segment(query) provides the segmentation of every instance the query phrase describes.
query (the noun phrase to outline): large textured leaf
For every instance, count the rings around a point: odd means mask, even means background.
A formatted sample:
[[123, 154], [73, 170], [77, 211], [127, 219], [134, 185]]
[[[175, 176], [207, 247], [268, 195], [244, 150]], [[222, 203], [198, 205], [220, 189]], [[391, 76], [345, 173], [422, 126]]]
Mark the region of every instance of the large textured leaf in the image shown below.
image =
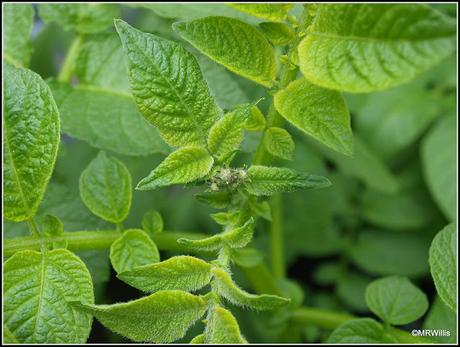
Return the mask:
[[435, 201], [446, 216], [451, 221], [455, 220], [457, 208], [456, 205], [456, 179], [457, 171], [456, 160], [457, 156], [456, 145], [456, 117], [450, 116], [439, 121], [422, 142], [421, 151], [425, 178], [431, 193]]
[[275, 22], [280, 22], [286, 19], [289, 11], [295, 4], [245, 4], [229, 3], [227, 5], [240, 11], [247, 13], [256, 17], [268, 20]]
[[283, 23], [268, 22], [264, 22], [259, 24], [260, 29], [272, 44], [277, 45], [287, 45], [290, 41], [294, 39], [295, 35], [294, 30], [289, 26]]
[[428, 301], [426, 295], [406, 278], [397, 276], [390, 276], [371, 282], [366, 289], [366, 295], [365, 293], [366, 302], [370, 309], [375, 314], [385, 322], [395, 325], [402, 325], [410, 323], [421, 317], [428, 310]]
[[154, 292], [160, 290], [175, 290], [192, 291], [197, 290], [208, 284], [211, 278], [211, 265], [200, 259], [189, 256], [177, 256], [161, 262], [149, 264], [142, 266], [135, 267], [130, 270], [119, 273], [117, 277], [132, 286], [146, 292]]
[[275, 79], [275, 61], [273, 49], [263, 35], [252, 26], [233, 18], [216, 16], [197, 19], [192, 21], [175, 23], [173, 27], [181, 36], [210, 58], [223, 65], [230, 70], [244, 77], [268, 87], [272, 85]]
[[94, 303], [93, 287], [90, 274], [82, 261], [69, 251], [60, 249], [44, 253], [33, 251], [25, 251], [17, 252], [4, 263], [4, 304], [3, 308], [4, 322], [19, 342], [28, 344], [35, 343], [52, 343], [63, 344], [67, 343], [82, 344], [86, 342], [91, 329], [92, 318], [87, 314], [76, 311], [69, 303], [73, 301], [80, 301], [87, 304]]
[[263, 143], [266, 149], [270, 154], [283, 159], [290, 160], [292, 159], [292, 153], [295, 148], [295, 143], [290, 135], [285, 129], [277, 127], [271, 127], [266, 130], [263, 139]]
[[34, 10], [31, 4], [19, 4], [5, 4], [3, 8], [3, 16], [4, 20], [3, 25], [3, 37], [4, 41], [3, 52], [3, 57], [13, 65], [28, 66], [31, 57], [32, 49], [29, 40], [33, 25]]
[[117, 273], [128, 271], [134, 268], [152, 263], [156, 263], [160, 261], [159, 251], [156, 245], [144, 231], [135, 229], [125, 231], [121, 237], [112, 243], [110, 250], [110, 259], [113, 267]]
[[129, 338], [134, 341], [139, 342], [151, 342], [162, 343], [172, 342], [184, 336], [189, 327], [201, 317], [205, 313], [206, 307], [206, 302], [199, 297], [182, 291], [160, 291], [146, 297], [125, 303], [110, 305], [77, 305], [83, 310], [94, 315], [102, 324], [111, 330]]
[[279, 113], [298, 128], [327, 146], [347, 155], [352, 155], [353, 151], [353, 141], [349, 113], [343, 97], [338, 92], [316, 86], [304, 79], [300, 79], [291, 83], [284, 89], [277, 93], [274, 100], [275, 106]]
[[103, 219], [115, 223], [121, 223], [127, 216], [131, 207], [132, 193], [131, 176], [125, 165], [114, 157], [108, 156], [103, 152], [99, 152], [98, 156], [90, 162], [88, 166], [81, 174], [79, 183], [80, 195], [82, 200], [89, 210]]
[[237, 321], [230, 311], [220, 306], [215, 306], [212, 310], [207, 324], [203, 343], [210, 344], [237, 344], [248, 343], [241, 334]]
[[317, 7], [315, 17], [306, 36], [298, 47], [300, 68], [305, 77], [315, 84], [328, 88], [352, 92], [368, 92], [385, 89], [409, 80], [436, 64], [449, 55], [455, 48], [455, 40], [456, 30], [455, 19], [448, 17], [425, 5], [405, 4], [322, 4]]
[[205, 143], [207, 132], [221, 112], [209, 92], [207, 85], [203, 78], [198, 64], [195, 58], [180, 45], [174, 42], [146, 33], [137, 30], [121, 20], [116, 20], [116, 27], [121, 39], [128, 61], [131, 89], [140, 111], [144, 117], [158, 128], [163, 138], [170, 144], [174, 146]]
[[25, 69], [18, 69], [7, 63], [4, 63], [4, 77], [3, 130], [4, 134], [3, 145], [4, 165], [3, 169], [4, 207], [4, 216], [9, 220], [20, 221], [33, 217], [42, 199], [56, 159], [59, 141], [59, 117], [58, 110], [50, 90], [40, 77], [32, 71]]
[[334, 330], [327, 341], [329, 343], [354, 344], [370, 344], [395, 343], [398, 341], [387, 333], [385, 331], [382, 325], [373, 319], [367, 318], [359, 318], [357, 319], [353, 319], [346, 322], [341, 325]]
[[149, 190], [175, 184], [183, 184], [191, 182], [201, 178], [208, 174], [213, 165], [214, 161], [210, 154], [203, 148], [192, 146], [180, 148], [171, 154], [146, 177], [139, 182], [136, 189], [143, 190]]
[[330, 186], [330, 181], [325, 177], [301, 173], [291, 169], [286, 168], [270, 167], [255, 165], [249, 168], [247, 173], [248, 175], [245, 185], [250, 193], [256, 195], [270, 195], [282, 192], [292, 192], [301, 189], [315, 189]]
[[437, 234], [433, 241], [429, 251], [429, 260], [431, 272], [438, 293], [442, 300], [455, 312], [457, 307], [457, 301], [456, 297], [457, 289], [457, 255], [456, 257], [457, 235], [456, 224], [452, 223], [447, 226]]

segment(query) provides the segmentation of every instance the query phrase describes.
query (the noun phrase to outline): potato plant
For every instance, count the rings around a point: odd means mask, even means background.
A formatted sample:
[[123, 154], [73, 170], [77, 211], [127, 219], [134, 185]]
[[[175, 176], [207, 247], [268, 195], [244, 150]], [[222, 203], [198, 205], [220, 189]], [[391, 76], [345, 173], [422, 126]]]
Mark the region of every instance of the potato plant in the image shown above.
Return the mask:
[[220, 344], [261, 343], [444, 343], [456, 341], [457, 296], [456, 161], [456, 6], [431, 4], [171, 3], [8, 4], [3, 4], [3, 256], [3, 340], [5, 344], [113, 342]]

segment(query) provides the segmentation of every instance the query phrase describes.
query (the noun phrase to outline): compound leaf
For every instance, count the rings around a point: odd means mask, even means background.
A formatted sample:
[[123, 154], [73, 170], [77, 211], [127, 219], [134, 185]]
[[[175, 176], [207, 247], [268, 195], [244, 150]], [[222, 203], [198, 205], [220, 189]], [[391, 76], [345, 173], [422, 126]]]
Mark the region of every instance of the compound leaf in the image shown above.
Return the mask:
[[266, 130], [263, 139], [263, 143], [267, 151], [272, 155], [283, 159], [290, 160], [292, 159], [292, 153], [295, 148], [295, 144], [290, 134], [285, 129], [277, 127], [271, 127]]
[[339, 92], [322, 88], [311, 83], [304, 79], [298, 79], [276, 94], [274, 100], [275, 107], [282, 116], [305, 133], [313, 137], [325, 145], [337, 151], [350, 156], [353, 154], [353, 140], [348, 109], [343, 98]]
[[60, 249], [42, 253], [30, 250], [17, 252], [4, 263], [4, 322], [7, 327], [20, 343], [30, 344], [37, 343], [51, 343], [62, 344], [69, 343], [84, 344], [90, 334], [92, 319], [88, 314], [79, 312], [69, 304], [73, 301], [79, 301], [89, 304], [94, 303], [93, 287], [91, 276], [83, 262], [76, 255], [66, 250]]
[[4, 134], [3, 145], [4, 165], [3, 169], [4, 207], [4, 218], [15, 221], [22, 221], [34, 216], [42, 199], [56, 160], [60, 134], [58, 110], [50, 90], [40, 76], [28, 69], [16, 68], [5, 62], [4, 67], [4, 102], [3, 107], [4, 115], [3, 128]]
[[128, 60], [129, 73], [132, 93], [142, 115], [159, 129], [161, 135], [171, 146], [178, 146], [194, 144], [205, 144], [207, 132], [221, 112], [211, 95], [194, 56], [188, 52], [180, 44], [135, 29], [122, 20], [116, 20], [115, 24]]
[[230, 3], [226, 5], [242, 12], [247, 13], [256, 17], [275, 22], [280, 22], [284, 21], [287, 17], [288, 13], [292, 8], [295, 4], [246, 4]]
[[204, 148], [195, 146], [187, 146], [179, 149], [172, 153], [146, 177], [139, 182], [136, 189], [141, 190], [150, 190], [174, 184], [185, 184], [197, 180], [206, 176], [211, 169], [214, 163], [212, 156]]
[[211, 312], [209, 320], [206, 326], [203, 343], [210, 344], [242, 344], [247, 342], [241, 334], [239, 326], [235, 318], [229, 310], [219, 306], [215, 306]]
[[386, 322], [395, 325], [402, 325], [410, 323], [421, 317], [428, 310], [428, 301], [425, 294], [405, 277], [395, 276], [390, 276], [373, 281], [367, 286], [365, 294], [366, 303], [373, 313]]
[[330, 186], [330, 181], [325, 177], [301, 173], [291, 169], [285, 168], [272, 167], [253, 165], [248, 170], [248, 178], [245, 183], [245, 185], [249, 193], [255, 195], [270, 195], [282, 192], [292, 192], [301, 189], [312, 189]]
[[160, 290], [173, 290], [194, 291], [199, 289], [208, 284], [211, 278], [211, 265], [200, 259], [189, 256], [177, 256], [161, 262], [135, 267], [130, 270], [119, 273], [117, 277], [132, 286], [140, 290], [147, 292], [154, 292]]
[[317, 7], [315, 17], [312, 24], [308, 29], [308, 33], [298, 47], [300, 68], [305, 77], [314, 83], [327, 88], [357, 93], [382, 90], [410, 80], [439, 62], [455, 50], [456, 20], [425, 5], [405, 4], [322, 4]]
[[18, 66], [28, 66], [32, 52], [32, 49], [29, 41], [32, 30], [33, 24], [34, 11], [31, 4], [19, 4], [5, 4], [3, 8], [3, 16], [4, 20], [3, 25], [3, 36], [4, 42], [3, 53], [3, 57], [12, 64]]
[[130, 210], [132, 195], [131, 175], [125, 165], [114, 157], [108, 156], [105, 152], [101, 151], [96, 158], [92, 160], [86, 169], [82, 172], [79, 182], [80, 195], [83, 202], [91, 212], [105, 220], [115, 223], [120, 223], [126, 218]]
[[207, 56], [226, 67], [231, 71], [265, 86], [269, 87], [274, 83], [276, 70], [274, 53], [272, 48], [266, 39], [257, 29], [250, 25], [234, 18], [215, 16], [202, 18], [186, 22], [179, 22], [174, 24], [173, 28], [186, 40]]
[[456, 266], [457, 262], [456, 251], [457, 239], [456, 228], [456, 224], [452, 223], [448, 225], [437, 234], [433, 240], [429, 252], [429, 260], [431, 272], [437, 291], [442, 300], [455, 312], [457, 307], [456, 293], [457, 291], [457, 271]]
[[128, 302], [110, 305], [94, 305], [76, 304], [80, 309], [93, 315], [106, 327], [115, 332], [127, 337], [136, 342], [146, 342], [165, 343], [172, 342], [183, 337], [189, 328], [205, 313], [206, 307], [206, 303], [202, 298], [182, 291], [170, 290], [156, 292], [146, 297]]
[[387, 333], [385, 331], [382, 325], [373, 319], [369, 318], [360, 318], [347, 321], [334, 330], [327, 341], [329, 343], [358, 344], [365, 344], [396, 343], [397, 341], [394, 337]]
[[125, 231], [123, 235], [112, 243], [110, 250], [110, 259], [113, 267], [117, 273], [125, 272], [137, 267], [152, 263], [156, 263], [160, 261], [159, 251], [156, 245], [144, 231], [135, 229]]

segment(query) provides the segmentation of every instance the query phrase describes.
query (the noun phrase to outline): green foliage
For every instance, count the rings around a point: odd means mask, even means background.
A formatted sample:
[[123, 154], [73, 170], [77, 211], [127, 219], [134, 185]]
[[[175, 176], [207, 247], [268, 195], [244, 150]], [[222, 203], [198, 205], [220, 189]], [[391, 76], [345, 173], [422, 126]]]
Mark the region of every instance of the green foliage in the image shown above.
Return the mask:
[[295, 148], [295, 144], [292, 138], [288, 132], [284, 129], [276, 127], [271, 127], [266, 130], [264, 135], [263, 142], [266, 149], [272, 155], [283, 159], [290, 160], [292, 159], [292, 153]]
[[359, 318], [347, 321], [334, 330], [327, 341], [328, 343], [369, 344], [396, 343], [397, 341], [394, 337], [387, 333], [385, 331], [382, 325], [374, 320], [369, 318]]
[[164, 224], [163, 219], [161, 215], [158, 211], [151, 209], [145, 213], [142, 219], [142, 224], [143, 230], [147, 233], [151, 235], [157, 233], [159, 233], [163, 231]]
[[237, 321], [230, 311], [222, 307], [217, 306], [212, 309], [203, 339], [205, 344], [237, 344], [248, 343], [241, 334]]
[[32, 48], [29, 39], [32, 32], [34, 11], [31, 4], [5, 4], [3, 8], [3, 13], [5, 20], [3, 24], [4, 40], [4, 45], [3, 54], [5, 59], [14, 65], [24, 66], [28, 66], [32, 52]]
[[232, 4], [230, 3], [227, 5], [240, 11], [245, 12], [254, 16], [264, 19], [276, 22], [280, 22], [286, 19], [288, 13], [293, 6], [293, 4]]
[[444, 343], [454, 343], [456, 340], [456, 319], [457, 321], [456, 313], [443, 303], [439, 296], [436, 296], [434, 302], [431, 306], [431, 308], [423, 324], [423, 329], [437, 329], [441, 330], [444, 329], [449, 330], [451, 336], [444, 336], [432, 337], [437, 341]]
[[283, 23], [265, 22], [259, 24], [259, 27], [270, 42], [275, 45], [283, 45], [287, 44], [295, 38], [295, 34], [291, 27]]

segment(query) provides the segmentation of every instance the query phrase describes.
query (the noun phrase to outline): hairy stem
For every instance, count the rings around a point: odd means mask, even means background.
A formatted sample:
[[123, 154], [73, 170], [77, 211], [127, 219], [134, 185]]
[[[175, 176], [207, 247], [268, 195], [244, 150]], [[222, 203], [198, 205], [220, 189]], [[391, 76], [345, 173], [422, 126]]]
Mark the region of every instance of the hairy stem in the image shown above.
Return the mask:
[[58, 81], [66, 83], [70, 83], [74, 70], [75, 64], [76, 58], [77, 60], [78, 53], [83, 42], [83, 35], [79, 35], [74, 38], [68, 51], [60, 71], [58, 77]]

